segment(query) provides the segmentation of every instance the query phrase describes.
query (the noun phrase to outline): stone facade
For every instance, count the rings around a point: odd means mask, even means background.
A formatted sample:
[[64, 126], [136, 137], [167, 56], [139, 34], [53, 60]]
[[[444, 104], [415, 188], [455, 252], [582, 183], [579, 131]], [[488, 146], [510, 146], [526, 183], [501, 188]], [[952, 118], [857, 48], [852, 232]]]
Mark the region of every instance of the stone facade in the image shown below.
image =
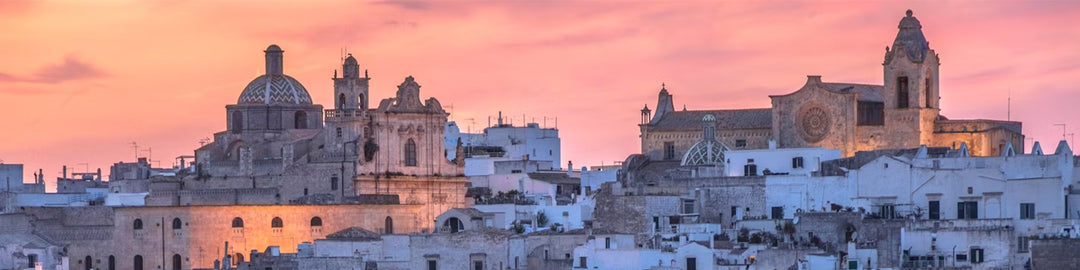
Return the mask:
[[[89, 257], [93, 266], [101, 267], [108, 257], [114, 256], [117, 269], [134, 269], [136, 255], [141, 257], [143, 269], [173, 268], [172, 257], [179, 254], [181, 260], [180, 269], [209, 268], [227, 253], [241, 260], [252, 250], [262, 250], [269, 246], [278, 246], [282, 252], [295, 253], [298, 244], [322, 238], [332, 232], [355, 226], [377, 231], [385, 231], [387, 225], [391, 225], [395, 233], [417, 233], [423, 223], [416, 214], [420, 206], [414, 205], [262, 205], [258, 206], [127, 207], [86, 207], [65, 209], [31, 208], [27, 214], [36, 217], [34, 231], [67, 246], [68, 256], [72, 258], [71, 269], [83, 269], [86, 265], [85, 258]], [[224, 250], [226, 240], [230, 249]]]
[[654, 160], [666, 160], [679, 159], [693, 143], [701, 139], [701, 128], [695, 120], [708, 113], [717, 116], [716, 139], [732, 149], [759, 149], [768, 147], [768, 141], [776, 141], [781, 148], [820, 147], [841, 150], [846, 158], [860, 151], [914, 148], [921, 145], [958, 147], [964, 142], [974, 156], [1000, 155], [1008, 142], [1023, 150], [1024, 139], [1020, 122], [993, 120], [950, 120], [940, 115], [939, 58], [924, 37], [918, 20], [909, 13], [900, 21], [898, 33], [892, 46], [886, 50], [883, 66], [883, 85], [875, 85], [823, 82], [820, 76], [810, 76], [803, 87], [789, 94], [771, 96], [772, 108], [754, 109], [675, 111], [672, 97], [666, 89], [661, 89], [655, 115], [647, 107], [642, 110], [641, 137], [642, 154]]

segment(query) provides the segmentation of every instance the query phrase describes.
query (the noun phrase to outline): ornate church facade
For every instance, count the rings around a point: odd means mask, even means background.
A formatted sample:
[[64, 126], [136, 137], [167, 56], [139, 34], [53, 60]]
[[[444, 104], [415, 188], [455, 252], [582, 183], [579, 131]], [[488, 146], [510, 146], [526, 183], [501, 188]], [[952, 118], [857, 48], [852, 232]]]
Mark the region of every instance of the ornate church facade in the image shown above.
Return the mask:
[[[276, 44], [265, 49], [266, 74], [258, 77], [246, 86], [235, 104], [226, 105], [227, 130], [215, 134], [212, 142], [196, 150], [196, 173], [183, 178], [179, 193], [186, 194], [202, 191], [234, 189], [249, 195], [236, 195], [233, 203], [181, 196], [156, 196], [153, 191], [147, 201], [154, 205], [225, 204], [337, 204], [344, 203], [421, 205], [417, 220], [433, 221], [435, 216], [449, 208], [463, 207], [467, 180], [463, 175], [463, 162], [447, 160], [443, 141], [444, 127], [449, 115], [435, 98], [420, 100], [420, 86], [412, 76], [408, 77], [399, 85], [394, 97], [381, 100], [376, 108], [370, 108], [369, 78], [366, 71], [362, 72], [356, 59], [350, 55], [344, 61], [340, 77], [335, 71], [333, 96], [336, 103], [329, 110], [314, 104], [308, 92], [301, 83], [283, 72], [283, 50]], [[433, 224], [418, 221], [412, 226], [426, 230], [433, 229]]]
[[939, 57], [926, 40], [920, 23], [909, 10], [899, 23], [899, 31], [891, 47], [887, 47], [883, 64], [884, 85], [875, 85], [823, 82], [820, 76], [810, 76], [801, 88], [789, 94], [771, 96], [772, 108], [724, 110], [675, 110], [672, 96], [665, 87], [660, 91], [655, 113], [646, 106], [642, 111], [640, 131], [642, 153], [653, 160], [677, 160], [703, 137], [701, 121], [707, 114], [716, 117], [714, 137], [729, 149], [760, 149], [769, 147], [770, 140], [782, 148], [819, 147], [841, 150], [844, 156], [853, 156], [856, 152], [883, 149], [917, 148], [921, 145], [957, 148], [964, 144], [974, 156], [999, 156], [1011, 144], [1018, 151], [1023, 148], [1024, 139], [1021, 122], [993, 120], [952, 120], [940, 115], [939, 90]]

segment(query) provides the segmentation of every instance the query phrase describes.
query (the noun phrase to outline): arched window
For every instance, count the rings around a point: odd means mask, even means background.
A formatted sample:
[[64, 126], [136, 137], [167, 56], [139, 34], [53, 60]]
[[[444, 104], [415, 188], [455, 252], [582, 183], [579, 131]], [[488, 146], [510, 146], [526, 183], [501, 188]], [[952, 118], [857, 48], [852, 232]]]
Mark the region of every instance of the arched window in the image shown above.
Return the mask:
[[456, 217], [452, 217], [445, 221], [444, 222], [443, 227], [448, 230], [448, 232], [452, 233], [456, 233], [461, 231], [464, 230], [464, 226], [460, 219]]
[[925, 80], [925, 87], [924, 91], [925, 105], [926, 108], [933, 108], [933, 103], [932, 96], [933, 82], [931, 75], [932, 76], [928, 71], [927, 77]]
[[232, 221], [232, 228], [243, 228], [244, 226], [243, 220], [241, 218], [237, 217], [235, 217]]
[[116, 270], [115, 259], [115, 257], [111, 255], [108, 257], [107, 268], [109, 270]]
[[363, 107], [365, 103], [364, 102], [365, 99], [363, 94], [359, 94], [361, 95], [358, 95], [358, 104], [357, 104], [360, 109], [364, 109]]
[[337, 109], [341, 110], [345, 110], [346, 108], [346, 97], [344, 94], [340, 94], [338, 100], [338, 105]]
[[307, 129], [307, 117], [306, 112], [302, 111], [296, 111], [294, 115], [294, 128], [297, 129]]
[[140, 255], [135, 255], [133, 261], [133, 269], [136, 270], [143, 270], [143, 257]]
[[322, 221], [320, 217], [313, 217], [310, 222], [310, 226], [322, 226]]
[[143, 228], [143, 223], [141, 219], [135, 219], [133, 223], [133, 230], [142, 230]]
[[244, 126], [243, 117], [243, 113], [240, 111], [233, 111], [232, 114], [231, 120], [232, 125], [232, 129], [234, 132], [238, 132], [243, 130]]
[[174, 254], [174, 255], [172, 258], [172, 269], [175, 270], [181, 270], [181, 266], [182, 262], [181, 256], [178, 254]]
[[413, 139], [409, 138], [405, 145], [405, 166], [417, 166], [417, 160], [416, 145]]
[[174, 218], [172, 222], [172, 228], [175, 230], [181, 229], [182, 227], [182, 221], [178, 218]]
[[84, 267], [85, 265], [85, 270], [89, 270], [93, 269], [92, 261], [92, 257], [88, 255], [88, 256], [85, 257], [85, 262]]
[[283, 223], [282, 219], [278, 217], [274, 217], [272, 220], [271, 225], [272, 228], [281, 228], [283, 227]]
[[388, 234], [393, 234], [393, 221], [391, 217], [387, 216], [385, 219], [385, 233]]

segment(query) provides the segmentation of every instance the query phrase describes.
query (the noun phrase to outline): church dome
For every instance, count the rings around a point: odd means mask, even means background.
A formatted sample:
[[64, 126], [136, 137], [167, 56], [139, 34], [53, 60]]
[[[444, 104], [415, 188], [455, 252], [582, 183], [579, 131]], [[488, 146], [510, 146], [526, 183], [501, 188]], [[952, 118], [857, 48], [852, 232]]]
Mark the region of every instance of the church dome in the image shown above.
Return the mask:
[[682, 166], [705, 165], [710, 165], [723, 164], [725, 160], [724, 152], [726, 148], [723, 144], [714, 139], [705, 139], [694, 144], [685, 154], [682, 161]]
[[715, 139], [716, 116], [712, 114], [707, 114], [702, 117], [701, 122], [703, 130], [703, 135], [702, 139], [693, 145], [685, 154], [682, 160], [681, 166], [708, 165], [722, 165], [725, 161], [724, 152], [728, 148]]
[[308, 105], [312, 104], [310, 95], [300, 82], [293, 78], [283, 73], [283, 51], [278, 45], [271, 45], [264, 51], [266, 60], [266, 74], [260, 76], [251, 81], [245, 88], [238, 99], [237, 104], [268, 105]]
[[287, 104], [308, 105], [313, 104], [310, 95], [301, 83], [295, 79], [287, 75], [281, 74], [266, 74], [258, 77], [251, 81], [245, 88], [236, 103], [241, 104], [268, 105], [281, 104]]

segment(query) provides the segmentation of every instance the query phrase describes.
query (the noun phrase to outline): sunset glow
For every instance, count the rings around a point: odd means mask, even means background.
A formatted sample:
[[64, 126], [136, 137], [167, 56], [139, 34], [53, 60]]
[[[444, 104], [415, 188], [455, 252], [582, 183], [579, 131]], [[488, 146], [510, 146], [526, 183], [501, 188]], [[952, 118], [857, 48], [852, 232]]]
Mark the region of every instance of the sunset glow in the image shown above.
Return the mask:
[[1074, 104], [1080, 97], [1080, 3], [1066, 1], [993, 3], [960, 1], [893, 2], [861, 1], [798, 2], [634, 1], [577, 2], [563, 1], [393, 1], [381, 2], [231, 1], [227, 2], [171, 1], [40, 2], [0, 0], [0, 114], [5, 116], [0, 138], [0, 160], [25, 164], [26, 182], [41, 167], [50, 191], [63, 164], [75, 171], [93, 170], [151, 155], [156, 167], [171, 167], [174, 156], [191, 155], [202, 139], [226, 129], [225, 105], [234, 103], [247, 83], [263, 72], [263, 49], [274, 43], [285, 49], [284, 72], [302, 82], [317, 104], [332, 105], [332, 76], [340, 69], [343, 52], [353, 54], [371, 78], [371, 97], [375, 100], [391, 97], [405, 76], [413, 76], [422, 87], [421, 98], [436, 97], [464, 131], [478, 132], [501, 111], [514, 123], [534, 122], [560, 128], [564, 162], [573, 161], [576, 166], [611, 164], [639, 151], [639, 111], [645, 105], [653, 108], [662, 82], [674, 96], [675, 108], [701, 109], [768, 108], [770, 95], [788, 94], [803, 85], [807, 75], [821, 75], [826, 82], [882, 84], [882, 62], [886, 46], [891, 45], [904, 10], [913, 9], [931, 46], [941, 56], [941, 113], [949, 118], [1022, 120], [1028, 143], [1041, 140], [1044, 151], [1051, 152], [1063, 133], [1069, 134], [1080, 128], [1080, 107]]

